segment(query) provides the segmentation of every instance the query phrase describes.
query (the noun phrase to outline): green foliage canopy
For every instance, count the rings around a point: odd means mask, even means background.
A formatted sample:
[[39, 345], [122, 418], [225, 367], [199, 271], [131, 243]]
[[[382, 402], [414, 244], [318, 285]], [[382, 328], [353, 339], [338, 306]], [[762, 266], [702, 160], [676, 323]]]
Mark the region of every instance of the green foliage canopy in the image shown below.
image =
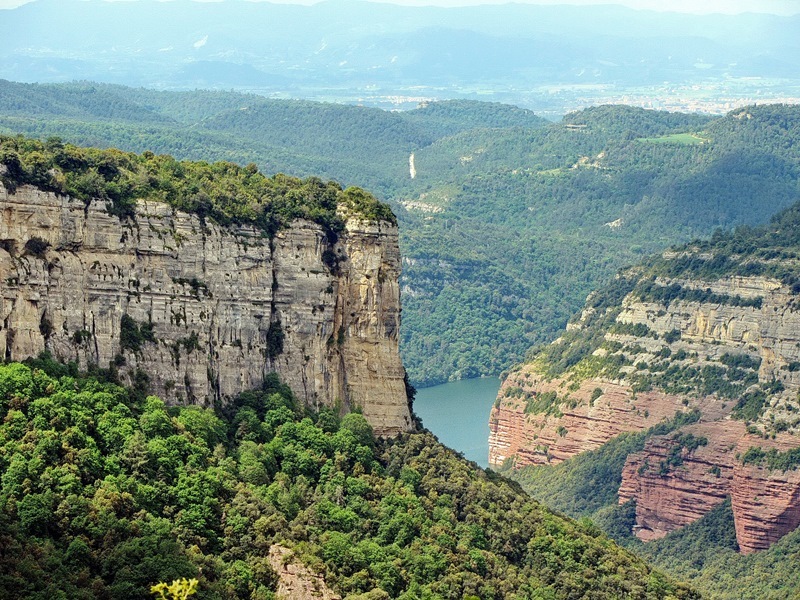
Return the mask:
[[409, 434], [395, 440], [376, 441], [363, 415], [352, 413], [340, 419], [327, 409], [315, 414], [299, 406], [285, 385], [270, 376], [261, 389], [244, 393], [221, 414], [199, 407], [167, 407], [158, 397], [141, 398], [131, 390], [83, 374], [45, 358], [28, 364], [0, 364], [0, 544], [0, 590], [14, 590], [17, 598], [143, 598], [156, 582], [198, 578], [198, 598], [274, 598], [276, 575], [266, 558], [275, 542], [291, 547], [295, 555], [343, 595], [413, 599], [459, 599], [471, 595], [485, 599], [638, 598], [698, 598], [686, 588], [676, 585], [591, 528], [550, 513], [507, 480], [476, 468], [426, 434]]
[[331, 230], [341, 230], [343, 223], [336, 210], [342, 205], [349, 214], [370, 220], [380, 220], [397, 223], [390, 209], [363, 190], [356, 188], [343, 189], [335, 182], [326, 182], [314, 177], [303, 180], [279, 174], [269, 178], [262, 175], [253, 163], [244, 167], [228, 162], [203, 162], [179, 161], [168, 155], [158, 155], [148, 152], [138, 155], [113, 149], [82, 148], [51, 138], [44, 142], [20, 136], [0, 136], [0, 163], [4, 168], [0, 177], [5, 186], [12, 189], [19, 185], [27, 184], [85, 201], [106, 200], [110, 212], [124, 218], [134, 218], [137, 200], [157, 200], [181, 210], [212, 218], [220, 224], [252, 224], [271, 234], [298, 218], [313, 220]]

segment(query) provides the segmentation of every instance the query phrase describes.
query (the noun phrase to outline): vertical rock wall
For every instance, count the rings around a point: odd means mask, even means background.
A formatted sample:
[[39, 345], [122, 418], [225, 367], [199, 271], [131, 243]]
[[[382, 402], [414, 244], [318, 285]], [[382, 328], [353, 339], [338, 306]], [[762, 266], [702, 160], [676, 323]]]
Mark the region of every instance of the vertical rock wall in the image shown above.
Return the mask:
[[140, 202], [135, 220], [121, 221], [107, 212], [104, 202], [84, 203], [26, 186], [12, 194], [0, 186], [0, 357], [16, 361], [48, 350], [61, 360], [75, 360], [83, 366], [117, 364], [124, 376], [133, 377], [138, 370], [148, 375], [152, 391], [171, 402], [224, 403], [240, 391], [258, 386], [267, 374], [275, 371], [309, 406], [339, 406], [343, 410], [360, 407], [379, 435], [394, 435], [411, 427], [398, 344], [400, 314], [398, 281], [400, 265], [396, 226], [348, 219], [345, 231], [334, 241], [316, 224], [300, 220], [270, 239], [250, 226], [222, 227], [156, 202]]

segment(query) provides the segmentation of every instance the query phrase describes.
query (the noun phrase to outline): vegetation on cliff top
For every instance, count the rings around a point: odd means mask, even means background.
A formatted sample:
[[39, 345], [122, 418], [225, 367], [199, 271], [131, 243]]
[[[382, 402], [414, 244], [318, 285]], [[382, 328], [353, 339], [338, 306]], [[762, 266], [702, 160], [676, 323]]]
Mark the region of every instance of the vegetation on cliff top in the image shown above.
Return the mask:
[[709, 239], [696, 241], [672, 248], [670, 252], [662, 256], [654, 256], [646, 262], [649, 273], [653, 276], [692, 278], [711, 281], [730, 276], [762, 276], [776, 279], [792, 287], [795, 293], [800, 293], [800, 202], [775, 215], [768, 224], [756, 227], [740, 226], [729, 232], [718, 231]]
[[741, 457], [742, 464], [749, 465], [762, 466], [769, 470], [779, 470], [784, 472], [788, 470], [796, 470], [800, 465], [800, 448], [795, 448], [781, 452], [774, 448], [768, 450], [758, 447], [750, 447]]
[[326, 408], [315, 414], [297, 404], [288, 388], [270, 377], [262, 389], [244, 393], [220, 413], [194, 406], [168, 407], [157, 398], [82, 374], [44, 358], [25, 364], [0, 365], [0, 546], [0, 590], [15, 590], [16, 598], [143, 598], [152, 584], [190, 576], [200, 579], [198, 598], [272, 598], [277, 578], [266, 557], [275, 542], [292, 548], [296, 556], [343, 595], [370, 594], [369, 598], [463, 598], [475, 595], [483, 599], [640, 598], [697, 598], [695, 594], [655, 572], [594, 529], [553, 514], [529, 498], [514, 484], [463, 460], [428, 434], [413, 434], [385, 442], [376, 441], [366, 420], [356, 413], [341, 417]]
[[213, 219], [221, 224], [252, 224], [271, 235], [297, 218], [309, 219], [333, 231], [342, 230], [343, 222], [337, 208], [360, 218], [397, 222], [390, 208], [359, 188], [342, 189], [339, 184], [312, 177], [304, 180], [280, 174], [270, 177], [263, 176], [253, 163], [244, 167], [228, 162], [203, 162], [179, 161], [170, 156], [145, 152], [139, 155], [114, 149], [81, 148], [52, 137], [45, 142], [19, 136], [0, 136], [0, 180], [9, 189], [26, 184], [88, 202], [95, 199], [107, 201], [110, 212], [122, 218], [134, 218], [137, 200], [155, 200], [164, 202], [177, 209]]
[[[283, 172], [304, 177], [316, 175], [369, 189], [390, 201], [401, 222], [404, 304], [401, 351], [412, 382], [419, 385], [500, 372], [521, 360], [532, 345], [552, 340], [591, 291], [621, 268], [673, 244], [739, 224], [759, 224], [799, 197], [797, 106], [749, 107], [719, 118], [675, 114], [621, 106], [596, 107], [568, 115], [562, 123], [548, 123], [527, 111], [498, 104], [467, 101], [436, 102], [407, 112], [390, 112], [362, 107], [280, 100], [226, 92], [161, 92], [102, 84], [24, 85], [0, 81], [0, 131], [24, 133], [44, 139], [55, 134], [74, 143], [171, 154], [180, 159], [224, 160], [241, 164], [256, 163], [263, 172]], [[707, 142], [689, 145], [651, 141], [682, 134], [700, 136]], [[409, 154], [415, 154], [416, 178], [409, 177]]]

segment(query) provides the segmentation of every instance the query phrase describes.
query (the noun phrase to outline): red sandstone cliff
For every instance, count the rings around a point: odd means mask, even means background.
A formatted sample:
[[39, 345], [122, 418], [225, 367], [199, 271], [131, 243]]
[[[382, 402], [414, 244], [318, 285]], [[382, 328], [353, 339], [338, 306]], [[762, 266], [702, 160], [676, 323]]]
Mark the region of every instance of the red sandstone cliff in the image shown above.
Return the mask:
[[[800, 524], [800, 471], [796, 470], [783, 471], [779, 470], [770, 470], [762, 466], [745, 465], [738, 462], [734, 465], [731, 492], [737, 538], [741, 551], [746, 554], [767, 548], [786, 534], [796, 529]], [[785, 434], [776, 436], [775, 440], [761, 440], [748, 436], [740, 440], [737, 450], [741, 453], [754, 446], [777, 449], [783, 451], [797, 447], [797, 438]]]
[[[740, 422], [726, 420], [722, 422], [702, 422], [683, 427], [679, 433], [649, 438], [643, 451], [629, 456], [625, 465], [619, 493], [619, 502], [623, 503], [632, 499], [636, 500], [636, 523], [634, 532], [639, 539], [646, 541], [657, 539], [700, 518], [730, 495], [737, 444], [746, 431]], [[682, 447], [677, 437], [682, 434], [694, 436], [707, 442], [693, 450]]]
[[[598, 329], [600, 311], [589, 307], [557, 345], [582, 344], [591, 347], [581, 360], [554, 374], [549, 361], [566, 353], [553, 352], [513, 371], [504, 381], [490, 417], [489, 463], [498, 467], [509, 462], [514, 466], [555, 464], [599, 447], [621, 433], [645, 430], [682, 412], [699, 410], [699, 421], [664, 435], [650, 435], [643, 451], [628, 456], [619, 491], [619, 503], [636, 500], [636, 536], [647, 542], [697, 520], [731, 495], [738, 542], [743, 554], [763, 549], [800, 525], [800, 471], [769, 470], [765, 465], [743, 465], [742, 456], [751, 447], [784, 451], [800, 446], [800, 420], [797, 416], [800, 383], [800, 318], [794, 291], [776, 280], [760, 277], [730, 277], [712, 281], [652, 279], [656, 292], [672, 287], [672, 296], [667, 300], [629, 293], [618, 308], [604, 309], [611, 318]], [[751, 395], [753, 409], [735, 408]], [[592, 335], [602, 343], [589, 344]]]
[[[515, 467], [537, 464], [555, 464], [583, 452], [596, 449], [620, 433], [645, 429], [695, 406], [696, 402], [685, 405], [682, 398], [655, 391], [633, 394], [629, 386], [614, 382], [587, 380], [581, 382], [579, 388], [569, 392], [566, 380], [556, 379], [548, 381], [534, 372], [524, 369], [506, 378], [499, 391], [500, 402], [493, 407], [490, 418], [489, 463], [500, 467], [506, 459], [513, 458]], [[558, 407], [558, 411], [545, 414], [526, 412], [526, 400], [549, 392], [555, 392], [562, 401]], [[705, 408], [713, 413], [719, 412], [721, 402], [712, 397], [705, 399]], [[523, 390], [520, 396], [513, 395], [517, 389]]]

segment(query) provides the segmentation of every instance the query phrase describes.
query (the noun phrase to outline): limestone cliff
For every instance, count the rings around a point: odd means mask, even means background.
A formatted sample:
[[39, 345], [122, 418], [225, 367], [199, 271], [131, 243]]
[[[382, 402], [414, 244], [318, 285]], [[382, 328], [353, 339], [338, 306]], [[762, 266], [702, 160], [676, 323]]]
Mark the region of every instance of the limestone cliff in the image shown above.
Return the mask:
[[[503, 383], [490, 418], [490, 464], [512, 466], [556, 464], [588, 450], [595, 450], [622, 432], [650, 430], [643, 450], [627, 456], [618, 501], [636, 500], [635, 534], [644, 541], [655, 539], [696, 520], [731, 495], [738, 542], [742, 553], [763, 549], [800, 524], [800, 478], [794, 462], [746, 464], [743, 457], [752, 447], [762, 452], [800, 449], [800, 316], [797, 285], [791, 274], [799, 268], [784, 248], [777, 262], [774, 251], [758, 258], [742, 254], [723, 257], [694, 247], [681, 252], [670, 252], [648, 265], [624, 272], [609, 288], [590, 297], [583, 313], [552, 346], [542, 350], [533, 361], [514, 370]], [[690, 410], [697, 419], [661, 435], [651, 427]], [[705, 280], [691, 271], [705, 272]]]
[[268, 373], [275, 372], [309, 405], [361, 409], [379, 435], [394, 435], [411, 427], [398, 348], [400, 313], [398, 280], [400, 265], [396, 226], [385, 221], [369, 221], [350, 217], [341, 235], [333, 236], [311, 221], [296, 220], [271, 238], [252, 226], [223, 227], [155, 201], [138, 201], [133, 219], [109, 215], [105, 201], [83, 202], [25, 185], [12, 192], [0, 185], [0, 356], [14, 361], [49, 351], [58, 359], [118, 368], [124, 378], [147, 373], [151, 390], [173, 403], [223, 404], [238, 392], [258, 385]]

